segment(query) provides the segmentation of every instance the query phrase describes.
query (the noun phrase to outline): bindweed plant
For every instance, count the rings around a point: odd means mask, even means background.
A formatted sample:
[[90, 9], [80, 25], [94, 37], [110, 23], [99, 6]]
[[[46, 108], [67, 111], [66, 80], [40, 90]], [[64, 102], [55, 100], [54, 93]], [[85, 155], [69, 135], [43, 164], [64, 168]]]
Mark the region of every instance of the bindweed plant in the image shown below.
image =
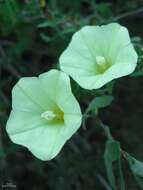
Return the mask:
[[[126, 188], [122, 166], [122, 157], [126, 160], [141, 189], [143, 189], [143, 182], [141, 181], [143, 176], [143, 163], [139, 161], [126, 152], [118, 140], [113, 137], [108, 126], [102, 122], [98, 115], [98, 111], [102, 108], [107, 107], [113, 101], [112, 90], [113, 84], [115, 79], [131, 74], [135, 69], [137, 65], [138, 57], [130, 38], [127, 28], [124, 27], [117, 23], [110, 23], [110, 24], [98, 26], [85, 26], [73, 35], [71, 42], [67, 48], [62, 54], [59, 59], [61, 71], [59, 70], [53, 69], [36, 77], [25, 77], [20, 79], [14, 87], [12, 91], [12, 110], [8, 119], [6, 129], [10, 138], [14, 143], [22, 145], [26, 147], [38, 158], [45, 161], [55, 158], [69, 138], [78, 130], [81, 125], [86, 126], [86, 119], [95, 118], [95, 124], [103, 129], [104, 132], [107, 139], [104, 154], [104, 161], [107, 173], [108, 180], [110, 185], [103, 183], [106, 189], [121, 190], [125, 190]], [[78, 102], [72, 92], [69, 75], [82, 87], [84, 91], [89, 90], [95, 90], [94, 92], [98, 91], [99, 96], [94, 98], [88, 105], [83, 114], [81, 114], [81, 109]], [[114, 164], [116, 164], [118, 171], [118, 177], [114, 175]], [[102, 88], [100, 92], [100, 88], [106, 85], [106, 94]]]

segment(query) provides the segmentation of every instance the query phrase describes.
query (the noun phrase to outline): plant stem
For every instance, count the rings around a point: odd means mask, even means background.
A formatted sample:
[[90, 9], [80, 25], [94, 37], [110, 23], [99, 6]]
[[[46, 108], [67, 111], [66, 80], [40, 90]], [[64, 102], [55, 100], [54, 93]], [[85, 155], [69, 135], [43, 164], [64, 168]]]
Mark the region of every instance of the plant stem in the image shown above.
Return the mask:
[[106, 136], [109, 140], [114, 140], [114, 139], [111, 134], [110, 131], [109, 127], [107, 125], [103, 124], [103, 123], [98, 117], [97, 122], [97, 124], [103, 128], [101, 129], [103, 129]]

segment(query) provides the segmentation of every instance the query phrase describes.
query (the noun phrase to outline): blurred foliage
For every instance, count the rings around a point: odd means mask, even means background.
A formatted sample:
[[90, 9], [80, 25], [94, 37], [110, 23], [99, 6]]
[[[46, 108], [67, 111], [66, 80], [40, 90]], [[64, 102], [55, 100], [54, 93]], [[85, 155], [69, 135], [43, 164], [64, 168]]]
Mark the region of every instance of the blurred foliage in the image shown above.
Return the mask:
[[[142, 39], [143, 35], [143, 4], [142, 0], [81, 0], [5, 0], [0, 0], [0, 185], [9, 183], [16, 184], [18, 190], [40, 190], [44, 189], [53, 190], [96, 190], [111, 190], [106, 173], [104, 162], [104, 152], [106, 137], [97, 119], [98, 116], [102, 121], [110, 126], [113, 135], [121, 144], [122, 148], [133, 155], [138, 159], [143, 161], [143, 142], [142, 138], [143, 134], [142, 126], [143, 122], [143, 108], [143, 100], [142, 96], [143, 92], [143, 43]], [[61, 152], [53, 161], [47, 162], [40, 161], [31, 155], [28, 150], [12, 143], [6, 134], [5, 127], [11, 107], [11, 89], [20, 77], [37, 75], [52, 68], [58, 68], [58, 60], [61, 53], [65, 49], [69, 42], [73, 33], [84, 25], [90, 24], [94, 25], [108, 23], [110, 22], [118, 22], [126, 26], [129, 30], [132, 37], [132, 41], [139, 55], [138, 67], [132, 75], [112, 82], [97, 91], [84, 91], [72, 80], [72, 88], [74, 93], [78, 99], [84, 113], [86, 113], [89, 104], [92, 108], [85, 119], [81, 128], [65, 146]], [[140, 178], [134, 181], [128, 165], [124, 159], [122, 169], [125, 177], [126, 189], [133, 190], [143, 189]], [[104, 108], [104, 105], [99, 102], [98, 113], [91, 104], [95, 105], [97, 96], [100, 100], [101, 95], [106, 97], [105, 105], [111, 103], [108, 107]], [[120, 181], [116, 173], [118, 169], [117, 165], [113, 165], [117, 184], [117, 189], [120, 189]], [[134, 170], [132, 163], [130, 160], [130, 169]], [[113, 95], [115, 100], [111, 101]]]

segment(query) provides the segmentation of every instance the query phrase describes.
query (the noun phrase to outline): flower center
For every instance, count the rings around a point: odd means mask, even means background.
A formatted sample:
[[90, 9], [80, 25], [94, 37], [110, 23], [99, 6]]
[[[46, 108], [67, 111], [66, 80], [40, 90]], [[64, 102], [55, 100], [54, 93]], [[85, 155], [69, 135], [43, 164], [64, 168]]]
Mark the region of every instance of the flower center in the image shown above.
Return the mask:
[[102, 56], [96, 56], [96, 61], [99, 66], [104, 66], [106, 63], [106, 61], [104, 57]]
[[41, 114], [41, 117], [49, 121], [54, 121], [58, 120], [63, 121], [64, 114], [62, 114], [64, 113], [60, 111], [58, 112], [50, 110], [48, 110], [44, 112]]
[[97, 68], [99, 73], [104, 73], [109, 67], [109, 65], [105, 59], [105, 57], [103, 56], [96, 56], [96, 60]]
[[49, 121], [53, 120], [56, 116], [56, 115], [53, 111], [49, 110], [44, 112], [41, 114], [41, 117]]

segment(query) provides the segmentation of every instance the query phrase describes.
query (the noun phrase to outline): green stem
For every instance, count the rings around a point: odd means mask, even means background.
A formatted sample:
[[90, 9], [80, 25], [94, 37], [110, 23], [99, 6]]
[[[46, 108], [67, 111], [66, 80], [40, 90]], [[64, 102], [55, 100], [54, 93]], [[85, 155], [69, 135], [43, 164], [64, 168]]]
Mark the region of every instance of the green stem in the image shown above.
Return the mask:
[[103, 131], [104, 129], [105, 134], [109, 141], [110, 140], [114, 140], [114, 139], [111, 134], [110, 131], [109, 127], [107, 125], [103, 124], [103, 123], [98, 117], [97, 122], [97, 124], [102, 127]]

